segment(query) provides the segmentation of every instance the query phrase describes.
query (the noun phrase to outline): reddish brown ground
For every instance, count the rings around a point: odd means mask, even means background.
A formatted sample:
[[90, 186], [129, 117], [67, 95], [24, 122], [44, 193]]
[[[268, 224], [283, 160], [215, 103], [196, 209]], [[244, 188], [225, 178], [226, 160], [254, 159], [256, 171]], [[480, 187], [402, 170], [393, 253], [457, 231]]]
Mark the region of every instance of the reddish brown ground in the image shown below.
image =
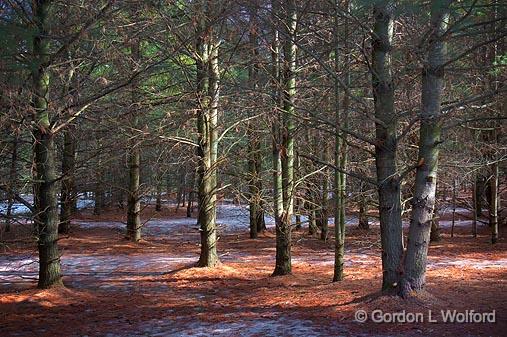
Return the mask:
[[[301, 231], [294, 234], [293, 275], [282, 277], [270, 277], [273, 267], [274, 235], [269, 231], [256, 240], [249, 239], [247, 233], [222, 235], [218, 248], [224, 263], [216, 269], [194, 268], [191, 263], [179, 263], [177, 267], [151, 273], [119, 273], [104, 278], [113, 286], [127, 281], [130, 287], [97, 288], [96, 274], [64, 276], [65, 288], [37, 291], [33, 280], [0, 287], [0, 336], [20, 335], [32, 336], [109, 335], [114, 336], [141, 335], [197, 335], [199, 323], [209, 329], [226, 324], [231, 329], [206, 331], [203, 335], [241, 336], [266, 334], [235, 326], [236, 322], [275, 322], [281, 326], [271, 335], [313, 335], [286, 327], [282, 318], [315, 326], [320, 335], [396, 335], [457, 336], [461, 335], [482, 336], [502, 336], [507, 332], [506, 287], [507, 269], [503, 266], [479, 268], [469, 265], [443, 265], [429, 269], [427, 277], [427, 293], [416, 300], [407, 301], [396, 297], [378, 297], [377, 291], [381, 286], [381, 272], [378, 227], [367, 232], [350, 228], [347, 239], [347, 253], [352, 261], [346, 267], [346, 280], [332, 284], [333, 267], [332, 262], [333, 241], [323, 242]], [[133, 261], [140, 260], [147, 254], [162, 254], [169, 257], [185, 254], [198, 254], [197, 236], [189, 228], [189, 235], [151, 237], [137, 244], [124, 241], [121, 233], [114, 229], [75, 229], [71, 236], [60, 241], [63, 253], [90, 256], [105, 254], [127, 256]], [[489, 242], [489, 234], [486, 227], [481, 227], [479, 236], [475, 239], [470, 236], [469, 229], [457, 228], [454, 238], [450, 238], [448, 229], [444, 229], [441, 242], [431, 245], [430, 256], [433, 262], [466, 259], [494, 261], [507, 259], [507, 244], [501, 231], [500, 242], [494, 247]], [[472, 324], [417, 323], [407, 324], [354, 322], [354, 314], [359, 308], [368, 312], [378, 308], [385, 312], [424, 312], [431, 310], [439, 316], [440, 309], [473, 310], [480, 312], [496, 310], [496, 323]], [[33, 250], [33, 245], [25, 242], [14, 242], [15, 236], [5, 237], [10, 247], [3, 255], [15, 256]], [[119, 217], [113, 213], [100, 216], [102, 221]], [[164, 217], [183, 216], [172, 211], [160, 215]], [[366, 260], [352, 258], [366, 253]]]

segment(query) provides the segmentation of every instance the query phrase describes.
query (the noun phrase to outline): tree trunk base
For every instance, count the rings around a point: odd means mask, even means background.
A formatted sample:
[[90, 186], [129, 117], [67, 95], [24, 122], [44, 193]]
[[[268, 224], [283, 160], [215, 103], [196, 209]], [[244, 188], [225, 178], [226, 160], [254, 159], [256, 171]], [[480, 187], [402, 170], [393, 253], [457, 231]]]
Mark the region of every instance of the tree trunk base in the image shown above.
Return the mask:
[[288, 275], [293, 275], [289, 267], [289, 269], [285, 268], [277, 267], [271, 275], [273, 277], [283, 276]]
[[203, 268], [213, 268], [217, 267], [221, 265], [221, 261], [220, 261], [217, 256], [216, 259], [211, 259], [207, 260], [199, 259], [200, 260], [196, 263], [196, 267]]

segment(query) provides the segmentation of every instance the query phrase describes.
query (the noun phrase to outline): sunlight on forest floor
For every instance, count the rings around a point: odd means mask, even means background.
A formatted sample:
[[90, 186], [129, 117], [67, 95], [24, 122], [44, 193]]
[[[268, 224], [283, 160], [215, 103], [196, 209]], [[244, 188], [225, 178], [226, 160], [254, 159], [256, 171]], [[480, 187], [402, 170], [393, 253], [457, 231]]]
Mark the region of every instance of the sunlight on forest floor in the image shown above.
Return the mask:
[[33, 242], [11, 244], [8, 250], [0, 255], [0, 307], [5, 325], [1, 328], [9, 335], [52, 335], [56, 328], [64, 334], [117, 336], [132, 335], [171, 336], [308, 336], [331, 335], [417, 335], [422, 328], [430, 335], [454, 335], [461, 329], [471, 335], [491, 334], [501, 328], [501, 323], [491, 326], [458, 326], [406, 324], [401, 327], [395, 324], [354, 323], [354, 311], [360, 309], [369, 310], [380, 306], [384, 311], [405, 309], [412, 311], [443, 308], [486, 310], [497, 309], [497, 318], [504, 317], [503, 304], [506, 296], [497, 292], [504, 288], [507, 265], [507, 247], [503, 239], [494, 249], [487, 242], [487, 228], [481, 227], [479, 239], [470, 238], [469, 229], [457, 226], [455, 238], [449, 238], [449, 229], [444, 226], [442, 241], [431, 246], [428, 267], [428, 287], [431, 297], [422, 304], [402, 303], [400, 299], [377, 298], [372, 295], [381, 285], [381, 265], [378, 227], [374, 226], [367, 232], [349, 226], [345, 263], [347, 275], [343, 283], [331, 283], [334, 257], [332, 234], [327, 243], [310, 236], [305, 228], [294, 233], [293, 262], [293, 276], [270, 278], [274, 263], [274, 235], [271, 221], [267, 220], [269, 230], [256, 240], [248, 239], [248, 214], [243, 207], [222, 204], [218, 211], [220, 241], [218, 249], [222, 265], [215, 269], [193, 268], [199, 253], [199, 235], [194, 218], [167, 212], [146, 222], [141, 243], [135, 244], [123, 240], [125, 223], [113, 214], [104, 214], [99, 217], [84, 213], [76, 219], [71, 237], [61, 239], [63, 280], [67, 288], [42, 291], [35, 290], [37, 271], [36, 251]]

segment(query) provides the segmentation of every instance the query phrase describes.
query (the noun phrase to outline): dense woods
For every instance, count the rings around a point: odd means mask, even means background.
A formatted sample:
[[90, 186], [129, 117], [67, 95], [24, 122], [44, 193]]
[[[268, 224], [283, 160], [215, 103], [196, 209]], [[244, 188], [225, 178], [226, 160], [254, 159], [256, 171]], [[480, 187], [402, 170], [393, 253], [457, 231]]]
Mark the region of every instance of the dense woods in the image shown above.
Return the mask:
[[[441, 0], [419, 1], [364, 0], [201, 0], [105, 1], [4, 0], [0, 2], [0, 275], [6, 282], [0, 291], [1, 305], [10, 306], [14, 292], [47, 289], [84, 288], [64, 262], [78, 254], [93, 256], [95, 249], [121, 250], [123, 254], [137, 254], [126, 261], [141, 261], [153, 243], [167, 248], [167, 258], [181, 259], [181, 253], [199, 251], [187, 267], [169, 265], [163, 268], [168, 275], [188, 267], [188, 282], [204, 272], [226, 280], [234, 263], [250, 255], [252, 270], [263, 270], [262, 281], [249, 279], [249, 270], [238, 271], [253, 292], [254, 284], [264, 282], [282, 294], [274, 279], [297, 278], [303, 261], [318, 261], [321, 253], [330, 253], [307, 278], [322, 277], [317, 285], [329, 284], [336, 301], [363, 274], [365, 294], [348, 302], [361, 301], [373, 294], [394, 301], [397, 308], [431, 300], [431, 255], [452, 259], [461, 249], [482, 255], [485, 265], [493, 265], [491, 286], [504, 280], [506, 261], [504, 198], [507, 194], [506, 84], [507, 3], [497, 0]], [[375, 266], [366, 273], [356, 273], [356, 254], [366, 252]], [[34, 255], [30, 267], [39, 275], [25, 278], [22, 254]], [[360, 330], [332, 331], [309, 334], [354, 335]], [[481, 308], [497, 311], [497, 322], [503, 310], [490, 304]], [[5, 317], [19, 330], [20, 323], [6, 312]], [[375, 334], [375, 326], [363, 326], [362, 332]], [[298, 330], [274, 335], [308, 335]], [[466, 277], [479, 277], [469, 270]], [[234, 329], [223, 335], [238, 335]], [[321, 296], [308, 290], [309, 297]], [[353, 314], [344, 319], [353, 322]]]

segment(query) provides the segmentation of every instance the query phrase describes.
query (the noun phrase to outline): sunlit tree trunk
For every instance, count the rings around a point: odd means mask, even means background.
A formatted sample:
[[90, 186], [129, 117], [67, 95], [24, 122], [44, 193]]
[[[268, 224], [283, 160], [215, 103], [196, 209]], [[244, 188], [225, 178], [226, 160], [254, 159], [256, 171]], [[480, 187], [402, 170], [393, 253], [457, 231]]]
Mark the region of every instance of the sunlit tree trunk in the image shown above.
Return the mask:
[[[349, 101], [348, 95], [343, 97], [343, 106], [339, 106], [341, 97], [338, 78], [334, 78], [334, 105], [336, 129], [334, 143], [334, 164], [336, 168], [333, 175], [334, 191], [335, 256], [333, 282], [340, 281], [344, 279], [344, 265], [346, 218], [345, 210], [346, 206], [346, 178], [345, 171], [347, 164], [347, 136], [344, 132], [338, 131], [340, 126], [346, 129], [348, 127]], [[333, 32], [334, 38], [334, 65], [335, 75], [338, 76], [340, 69], [340, 63], [339, 28], [339, 12], [340, 2], [335, 0], [334, 5], [335, 8]], [[344, 59], [346, 63], [344, 72], [346, 83], [350, 87], [350, 73], [348, 68], [350, 64], [349, 47], [348, 43], [349, 33], [349, 24], [348, 19], [345, 19], [345, 30], [344, 28], [346, 54]], [[350, 1], [345, 1], [345, 10], [350, 11]]]
[[492, 166], [492, 175], [490, 179], [490, 187], [491, 197], [489, 214], [491, 231], [491, 240], [492, 244], [497, 243], [498, 239], [498, 193], [499, 171], [499, 166], [496, 161]]
[[33, 89], [32, 105], [35, 111], [35, 120], [33, 132], [34, 140], [34, 196], [36, 213], [34, 219], [38, 229], [39, 274], [38, 287], [43, 289], [55, 286], [62, 285], [60, 263], [60, 255], [57, 243], [58, 239], [58, 224], [59, 220], [58, 213], [56, 161], [56, 151], [54, 141], [54, 135], [51, 129], [51, 118], [48, 108], [50, 82], [49, 65], [49, 56], [50, 48], [49, 44], [48, 17], [50, 9], [50, 1], [38, 0], [33, 2], [33, 12], [36, 31], [33, 42], [33, 53], [34, 57], [32, 69]]
[[219, 45], [214, 39], [210, 16], [210, 7], [211, 3], [207, 0], [201, 0], [197, 37], [197, 82], [198, 104], [198, 129], [199, 181], [199, 209], [198, 222], [200, 226], [201, 244], [200, 257], [197, 266], [204, 267], [214, 267], [220, 263], [217, 251], [216, 217], [217, 153], [218, 148], [217, 135], [219, 84], [219, 70], [218, 55]]
[[439, 147], [440, 143], [441, 123], [440, 119], [441, 113], [441, 99], [443, 87], [444, 73], [443, 65], [445, 61], [445, 45], [442, 36], [446, 29], [449, 11], [450, 0], [433, 0], [431, 4], [431, 11], [430, 32], [427, 58], [423, 68], [422, 79], [422, 91], [420, 121], [418, 166], [416, 172], [415, 192], [413, 196], [411, 221], [409, 231], [407, 249], [404, 261], [404, 272], [402, 281], [401, 294], [405, 297], [412, 292], [422, 290], [425, 284], [426, 266], [430, 232], [435, 202]]
[[[286, 0], [284, 3], [287, 15], [284, 25], [285, 29], [283, 49], [284, 49], [283, 70], [283, 86], [282, 133], [282, 141], [277, 151], [278, 153], [276, 159], [281, 168], [282, 211], [276, 224], [276, 264], [273, 276], [291, 274], [291, 221], [293, 209], [294, 181], [294, 139], [295, 125], [294, 118], [295, 108], [296, 80], [296, 33], [297, 17], [295, 0]], [[277, 190], [280, 186], [279, 177], [277, 177]]]
[[372, 82], [376, 122], [376, 138], [375, 155], [379, 201], [379, 208], [381, 236], [383, 280], [382, 288], [385, 292], [394, 288], [398, 285], [400, 275], [399, 269], [403, 250], [400, 183], [397, 166], [397, 136], [398, 118], [394, 109], [394, 85], [391, 72], [391, 55], [393, 32], [393, 18], [394, 4], [390, 1], [379, 1], [374, 8], [374, 23], [372, 35]]

